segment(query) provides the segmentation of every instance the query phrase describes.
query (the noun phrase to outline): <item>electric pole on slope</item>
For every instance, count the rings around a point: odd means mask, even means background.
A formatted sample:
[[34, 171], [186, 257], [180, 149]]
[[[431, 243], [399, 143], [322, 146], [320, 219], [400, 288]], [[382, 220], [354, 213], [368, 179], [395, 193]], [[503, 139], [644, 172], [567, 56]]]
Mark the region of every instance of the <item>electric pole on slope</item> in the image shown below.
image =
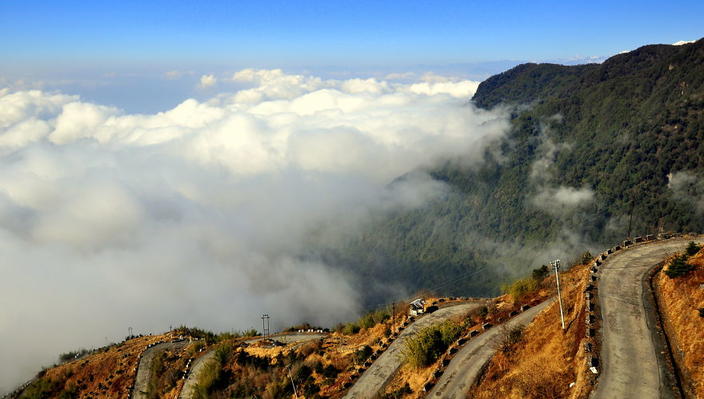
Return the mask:
[[270, 335], [269, 322], [270, 317], [268, 314], [264, 314], [261, 316], [262, 322], [262, 326], [263, 326], [262, 330], [262, 334], [264, 338], [268, 337]]
[[560, 285], [559, 274], [560, 264], [560, 260], [558, 259], [549, 263], [553, 266], [555, 272], [557, 289], [558, 298], [560, 310], [561, 324], [563, 331], [565, 328], [564, 315], [563, 310], [563, 306], [561, 298]]

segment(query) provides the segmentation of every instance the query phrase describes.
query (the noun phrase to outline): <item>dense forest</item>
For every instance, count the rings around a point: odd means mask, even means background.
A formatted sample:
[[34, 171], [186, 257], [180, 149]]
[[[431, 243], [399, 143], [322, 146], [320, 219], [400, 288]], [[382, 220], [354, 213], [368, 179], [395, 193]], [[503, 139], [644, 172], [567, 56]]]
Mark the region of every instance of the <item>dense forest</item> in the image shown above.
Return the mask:
[[566, 66], [551, 64], [524, 64], [485, 80], [471, 100], [480, 108], [509, 107], [513, 124], [510, 133], [487, 151], [481, 167], [469, 169], [452, 160], [428, 172], [451, 187], [450, 193], [420, 209], [396, 213], [379, 221], [341, 248], [320, 252], [331, 263], [355, 272], [369, 297], [369, 304], [403, 294], [390, 288], [396, 283], [410, 291], [429, 287], [448, 294], [479, 295], [495, 294], [500, 284], [558, 256], [568, 261], [587, 250], [597, 251], [626, 237], [663, 231], [704, 231], [704, 183], [704, 166], [704, 39], [682, 46], [652, 45], [612, 57], [601, 64]]

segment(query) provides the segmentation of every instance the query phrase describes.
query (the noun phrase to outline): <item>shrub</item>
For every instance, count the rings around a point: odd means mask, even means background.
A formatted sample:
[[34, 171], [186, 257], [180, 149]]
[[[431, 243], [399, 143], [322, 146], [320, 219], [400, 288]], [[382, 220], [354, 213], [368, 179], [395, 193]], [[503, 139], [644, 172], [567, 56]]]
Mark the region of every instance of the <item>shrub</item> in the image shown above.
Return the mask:
[[403, 351], [406, 360], [412, 367], [419, 368], [425, 367], [433, 363], [449, 346], [459, 335], [463, 328], [458, 324], [452, 321], [446, 321], [438, 325], [428, 327], [422, 330], [414, 337], [407, 340]]
[[335, 367], [333, 365], [329, 365], [321, 369], [319, 373], [323, 376], [327, 378], [334, 378], [338, 376], [339, 370]]
[[585, 251], [580, 257], [580, 263], [578, 264], [588, 264], [593, 259], [593, 255], [588, 251]]
[[233, 346], [230, 344], [224, 344], [217, 348], [215, 352], [215, 356], [218, 362], [221, 364], [228, 362], [233, 352]]
[[544, 278], [548, 276], [549, 272], [547, 265], [544, 265], [539, 268], [533, 269], [532, 272], [532, 278], [537, 281], [539, 282], [543, 280]]
[[317, 340], [307, 342], [301, 345], [300, 349], [299, 350], [300, 354], [304, 357], [307, 357], [319, 350], [321, 347], [321, 341]]
[[667, 276], [671, 278], [675, 278], [685, 276], [690, 272], [695, 269], [695, 266], [691, 265], [686, 262], [688, 258], [686, 254], [675, 258], [665, 271], [664, 271]]
[[524, 325], [520, 325], [512, 327], [508, 327], [507, 325], [503, 325], [495, 345], [495, 349], [504, 353], [507, 354], [511, 353], [515, 344], [517, 344], [521, 339], [523, 331], [525, 327]]
[[366, 345], [365, 346], [355, 352], [354, 355], [355, 361], [358, 363], [363, 363], [372, 353], [373, 352], [370, 346]]
[[365, 329], [373, 327], [378, 324], [390, 319], [391, 314], [388, 308], [382, 308], [367, 313], [358, 319], [357, 321], [344, 324], [340, 324], [335, 327], [335, 331], [348, 335], [353, 335], [358, 333], [361, 329]]
[[46, 378], [41, 378], [31, 383], [20, 395], [19, 398], [22, 399], [37, 399], [46, 398], [51, 396], [53, 392], [57, 391], [58, 386], [57, 382]]
[[59, 394], [58, 398], [61, 399], [75, 399], [79, 398], [78, 389], [78, 387], [74, 384], [70, 384], [69, 386], [64, 388]]
[[398, 399], [402, 398], [407, 395], [413, 393], [413, 391], [408, 383], [404, 383], [406, 384], [404, 385], [397, 390], [396, 391], [384, 394], [381, 398], [384, 399]]
[[70, 361], [78, 358], [81, 357], [90, 352], [89, 350], [85, 349], [80, 349], [78, 350], [69, 352], [59, 355], [59, 362], [62, 363]]
[[195, 398], [202, 399], [208, 398], [212, 388], [218, 381], [221, 377], [222, 371], [222, 365], [219, 360], [216, 358], [206, 364], [198, 375], [198, 382], [196, 385], [195, 393]]
[[361, 330], [360, 326], [355, 323], [347, 323], [342, 327], [341, 332], [344, 334], [348, 335], [352, 335], [356, 334]]
[[692, 256], [699, 252], [699, 251], [701, 248], [701, 246], [697, 245], [695, 242], [691, 241], [688, 246], [686, 250], [686, 251], [689, 256]]
[[197, 328], [190, 328], [185, 326], [181, 326], [174, 330], [175, 334], [190, 336], [194, 338], [199, 338], [204, 339], [207, 344], [214, 344], [217, 340], [217, 336], [213, 332]]
[[525, 295], [535, 291], [538, 287], [537, 280], [530, 278], [516, 280], [516, 281], [509, 285], [505, 285], [501, 288], [505, 293], [510, 295], [515, 302]]
[[40, 376], [35, 380], [19, 395], [19, 399], [41, 399], [58, 397], [62, 399], [69, 399], [77, 397], [77, 388], [72, 384], [66, 387], [66, 382], [73, 374], [72, 370], [67, 370], [54, 378], [50, 378], [45, 375]]
[[300, 324], [294, 325], [284, 330], [286, 332], [294, 332], [300, 330], [305, 330], [313, 328], [313, 327], [310, 323], [306, 322]]
[[366, 314], [359, 319], [357, 323], [361, 328], [370, 328], [390, 318], [390, 314], [388, 309], [380, 309], [373, 311]]

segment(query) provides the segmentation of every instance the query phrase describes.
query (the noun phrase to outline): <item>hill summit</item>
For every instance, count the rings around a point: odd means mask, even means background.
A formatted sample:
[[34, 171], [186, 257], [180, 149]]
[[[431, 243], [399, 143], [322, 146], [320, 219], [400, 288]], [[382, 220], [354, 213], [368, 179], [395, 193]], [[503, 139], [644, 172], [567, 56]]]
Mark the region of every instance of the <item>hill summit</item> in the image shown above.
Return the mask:
[[470, 291], [474, 295], [494, 295], [499, 284], [555, 257], [576, 257], [579, 253], [631, 236], [662, 231], [698, 231], [704, 229], [704, 182], [704, 147], [704, 40], [682, 45], [650, 45], [609, 58], [601, 64], [567, 66], [552, 64], [523, 64], [483, 81], [471, 101], [481, 108], [509, 107], [512, 119], [510, 133], [488, 149], [480, 167], [463, 167], [461, 160], [450, 160], [430, 170], [432, 177], [449, 185], [448, 194], [420, 209], [397, 213], [377, 223], [343, 249], [327, 254], [345, 267], [359, 271], [369, 281], [398, 282], [410, 288], [434, 287], [447, 294]]

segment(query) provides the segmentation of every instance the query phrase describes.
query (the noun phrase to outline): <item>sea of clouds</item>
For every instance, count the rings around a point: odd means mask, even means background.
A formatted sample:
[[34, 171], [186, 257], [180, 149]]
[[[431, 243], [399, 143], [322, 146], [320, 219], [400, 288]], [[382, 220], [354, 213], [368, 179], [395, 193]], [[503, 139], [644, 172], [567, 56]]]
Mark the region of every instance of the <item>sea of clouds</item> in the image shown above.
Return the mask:
[[[59, 353], [121, 340], [133, 326], [135, 333], [157, 333], [182, 324], [222, 331], [258, 327], [261, 313], [271, 314], [273, 328], [304, 321], [328, 326], [358, 315], [360, 293], [355, 290], [354, 275], [306, 257], [306, 246], [312, 236], [341, 240], [363, 227], [366, 220], [388, 211], [418, 207], [447, 189], [421, 171], [447, 158], [472, 165], [491, 142], [503, 136], [509, 127], [507, 112], [479, 110], [468, 101], [479, 83], [431, 76], [408, 83], [371, 79], [332, 80], [271, 70], [247, 69], [226, 78], [246, 87], [234, 92], [218, 94], [206, 101], [186, 100], [171, 110], [154, 114], [130, 114], [116, 108], [82, 101], [79, 97], [58, 92], [0, 90], [0, 338], [0, 392], [7, 391], [55, 360]], [[205, 77], [202, 83], [215, 88], [223, 78]]]

